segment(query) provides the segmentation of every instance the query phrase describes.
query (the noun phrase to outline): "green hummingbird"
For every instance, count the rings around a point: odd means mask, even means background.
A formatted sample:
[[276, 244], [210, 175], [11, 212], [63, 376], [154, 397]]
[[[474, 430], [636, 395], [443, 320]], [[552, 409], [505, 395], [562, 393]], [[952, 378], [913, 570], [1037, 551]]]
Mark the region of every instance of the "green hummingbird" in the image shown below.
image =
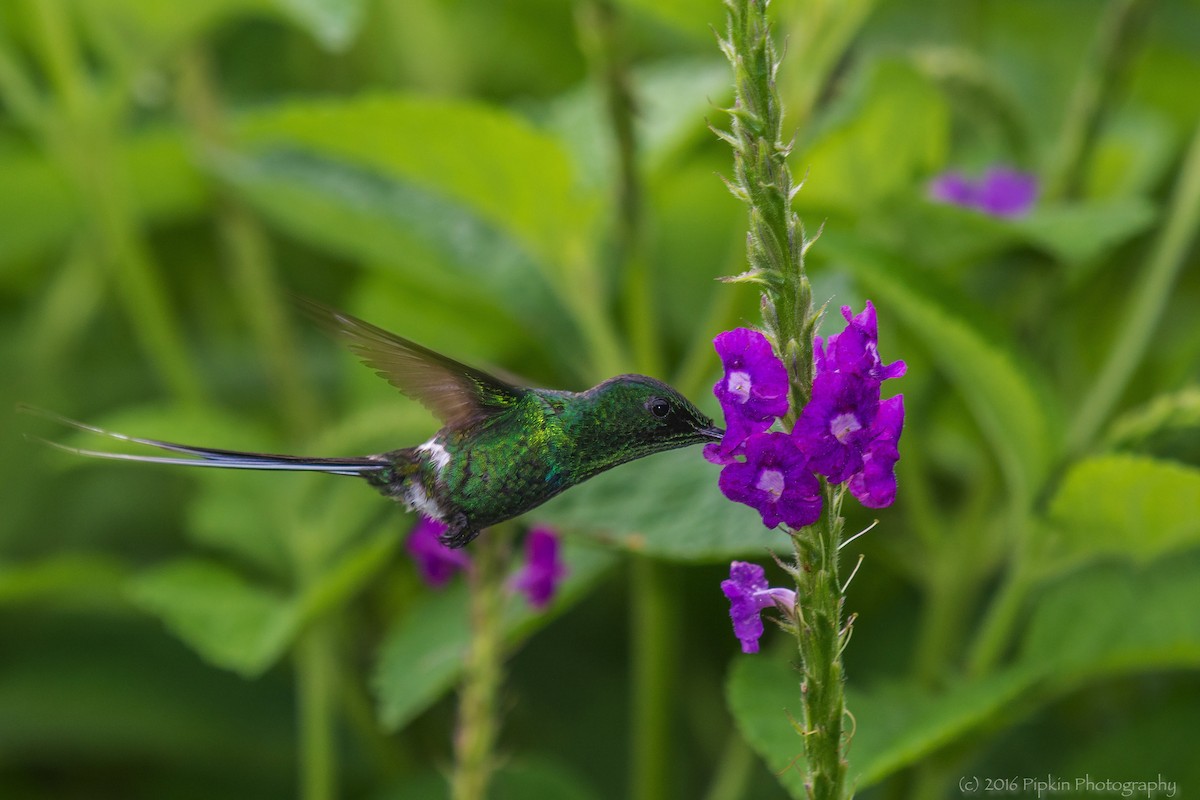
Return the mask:
[[191, 457], [144, 456], [52, 445], [82, 455], [134, 461], [236, 469], [314, 471], [361, 477], [383, 494], [446, 525], [441, 541], [451, 548], [462, 548], [487, 527], [519, 515], [593, 476], [631, 460], [690, 445], [721, 440], [724, 432], [672, 387], [651, 377], [633, 374], [615, 376], [582, 393], [519, 386], [456, 361], [357, 318], [307, 300], [297, 300], [306, 313], [345, 342], [362, 361], [406, 395], [424, 404], [444, 425], [425, 443], [373, 455], [339, 458], [317, 458], [204, 448], [124, 435], [49, 414], [43, 414], [90, 432]]

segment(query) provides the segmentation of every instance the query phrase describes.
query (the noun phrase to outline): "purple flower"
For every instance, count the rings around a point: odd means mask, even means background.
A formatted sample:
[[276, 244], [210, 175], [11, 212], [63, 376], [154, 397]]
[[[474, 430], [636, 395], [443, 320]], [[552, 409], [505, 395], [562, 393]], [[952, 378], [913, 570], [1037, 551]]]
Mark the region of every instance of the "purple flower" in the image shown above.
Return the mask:
[[877, 382], [902, 376], [906, 370], [906, 363], [898, 360], [888, 365], [883, 365], [878, 353], [878, 335], [876, 311], [871, 301], [867, 299], [863, 312], [854, 316], [850, 306], [841, 306], [841, 313], [848, 323], [846, 328], [840, 333], [829, 336], [827, 342], [816, 336], [814, 350], [817, 375], [832, 372], [851, 374]]
[[1038, 181], [1034, 175], [1003, 167], [994, 167], [987, 170], [981, 178], [973, 180], [957, 172], [948, 172], [937, 177], [928, 185], [929, 196], [936, 201], [973, 209], [992, 216], [1004, 218], [1015, 218], [1027, 214], [1035, 203], [1038, 193]]
[[465, 551], [452, 549], [441, 543], [439, 536], [447, 530], [445, 523], [423, 516], [411, 532], [406, 543], [406, 549], [416, 564], [419, 574], [426, 583], [435, 588], [443, 587], [458, 570], [469, 568], [470, 560]]
[[756, 653], [759, 649], [759, 640], [763, 633], [763, 625], [760, 614], [763, 609], [777, 606], [790, 615], [795, 605], [795, 592], [786, 589], [768, 587], [763, 567], [752, 563], [733, 561], [730, 568], [730, 578], [721, 582], [721, 589], [730, 602], [730, 614], [735, 635], [741, 641], [743, 653]]
[[877, 384], [852, 374], [833, 372], [818, 375], [814, 382], [812, 399], [805, 407], [792, 432], [797, 446], [808, 455], [810, 469], [826, 476], [832, 484], [841, 483], [863, 468], [863, 449], [869, 441], [872, 425], [879, 406], [879, 389]]
[[768, 339], [760, 332], [745, 327], [720, 333], [713, 341], [724, 367], [724, 374], [714, 387], [714, 392], [720, 403], [726, 420], [726, 432], [721, 442], [707, 445], [704, 451], [705, 457], [714, 463], [729, 464], [749, 436], [768, 430], [777, 418], [788, 411], [788, 377], [783, 364], [776, 356]]
[[883, 508], [891, 505], [895, 499], [897, 483], [894, 471], [895, 463], [899, 460], [898, 441], [903, 424], [904, 415], [903, 396], [899, 395], [884, 401], [880, 404], [871, 429], [871, 438], [862, 453], [863, 468], [851, 477], [848, 486], [851, 493], [867, 508]]
[[755, 433], [745, 443], [745, 462], [732, 462], [722, 470], [718, 485], [727, 498], [750, 506], [758, 510], [767, 528], [775, 528], [782, 522], [793, 528], [803, 527], [819, 519], [822, 503], [819, 482], [809, 467], [807, 457], [797, 446], [796, 440], [786, 433]]
[[512, 579], [510, 585], [514, 590], [524, 593], [532, 606], [537, 609], [542, 609], [552, 600], [559, 583], [566, 574], [566, 567], [559, 557], [559, 539], [554, 531], [546, 527], [535, 527], [529, 533], [525, 541], [526, 563]]

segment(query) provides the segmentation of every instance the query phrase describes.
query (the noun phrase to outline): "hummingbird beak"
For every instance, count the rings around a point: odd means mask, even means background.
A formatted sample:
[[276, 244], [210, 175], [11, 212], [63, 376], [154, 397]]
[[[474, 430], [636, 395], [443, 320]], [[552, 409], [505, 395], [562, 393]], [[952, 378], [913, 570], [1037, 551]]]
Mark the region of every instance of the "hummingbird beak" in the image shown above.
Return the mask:
[[717, 427], [713, 426], [704, 429], [700, 429], [697, 433], [712, 441], [720, 441], [724, 438], [725, 431]]

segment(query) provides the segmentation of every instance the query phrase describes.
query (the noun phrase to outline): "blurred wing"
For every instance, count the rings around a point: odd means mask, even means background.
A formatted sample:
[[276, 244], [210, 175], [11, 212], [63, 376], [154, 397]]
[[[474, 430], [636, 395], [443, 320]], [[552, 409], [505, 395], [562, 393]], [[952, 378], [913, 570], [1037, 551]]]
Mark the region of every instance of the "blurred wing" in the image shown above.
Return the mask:
[[296, 298], [296, 302], [305, 313], [320, 325], [345, 342], [361, 360], [403, 393], [426, 406], [448, 426], [463, 427], [511, 407], [525, 394], [527, 390], [451, 359], [348, 314], [303, 298]]

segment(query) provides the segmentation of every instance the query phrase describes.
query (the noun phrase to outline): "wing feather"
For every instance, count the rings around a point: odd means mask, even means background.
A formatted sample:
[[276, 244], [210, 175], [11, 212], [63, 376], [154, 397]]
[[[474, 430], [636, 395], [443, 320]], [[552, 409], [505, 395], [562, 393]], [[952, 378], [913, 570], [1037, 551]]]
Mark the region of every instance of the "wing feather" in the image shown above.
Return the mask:
[[304, 298], [296, 298], [297, 304], [308, 316], [345, 343], [353, 353], [404, 394], [422, 403], [448, 426], [464, 427], [513, 406], [528, 391], [487, 373], [456, 361], [353, 316]]

